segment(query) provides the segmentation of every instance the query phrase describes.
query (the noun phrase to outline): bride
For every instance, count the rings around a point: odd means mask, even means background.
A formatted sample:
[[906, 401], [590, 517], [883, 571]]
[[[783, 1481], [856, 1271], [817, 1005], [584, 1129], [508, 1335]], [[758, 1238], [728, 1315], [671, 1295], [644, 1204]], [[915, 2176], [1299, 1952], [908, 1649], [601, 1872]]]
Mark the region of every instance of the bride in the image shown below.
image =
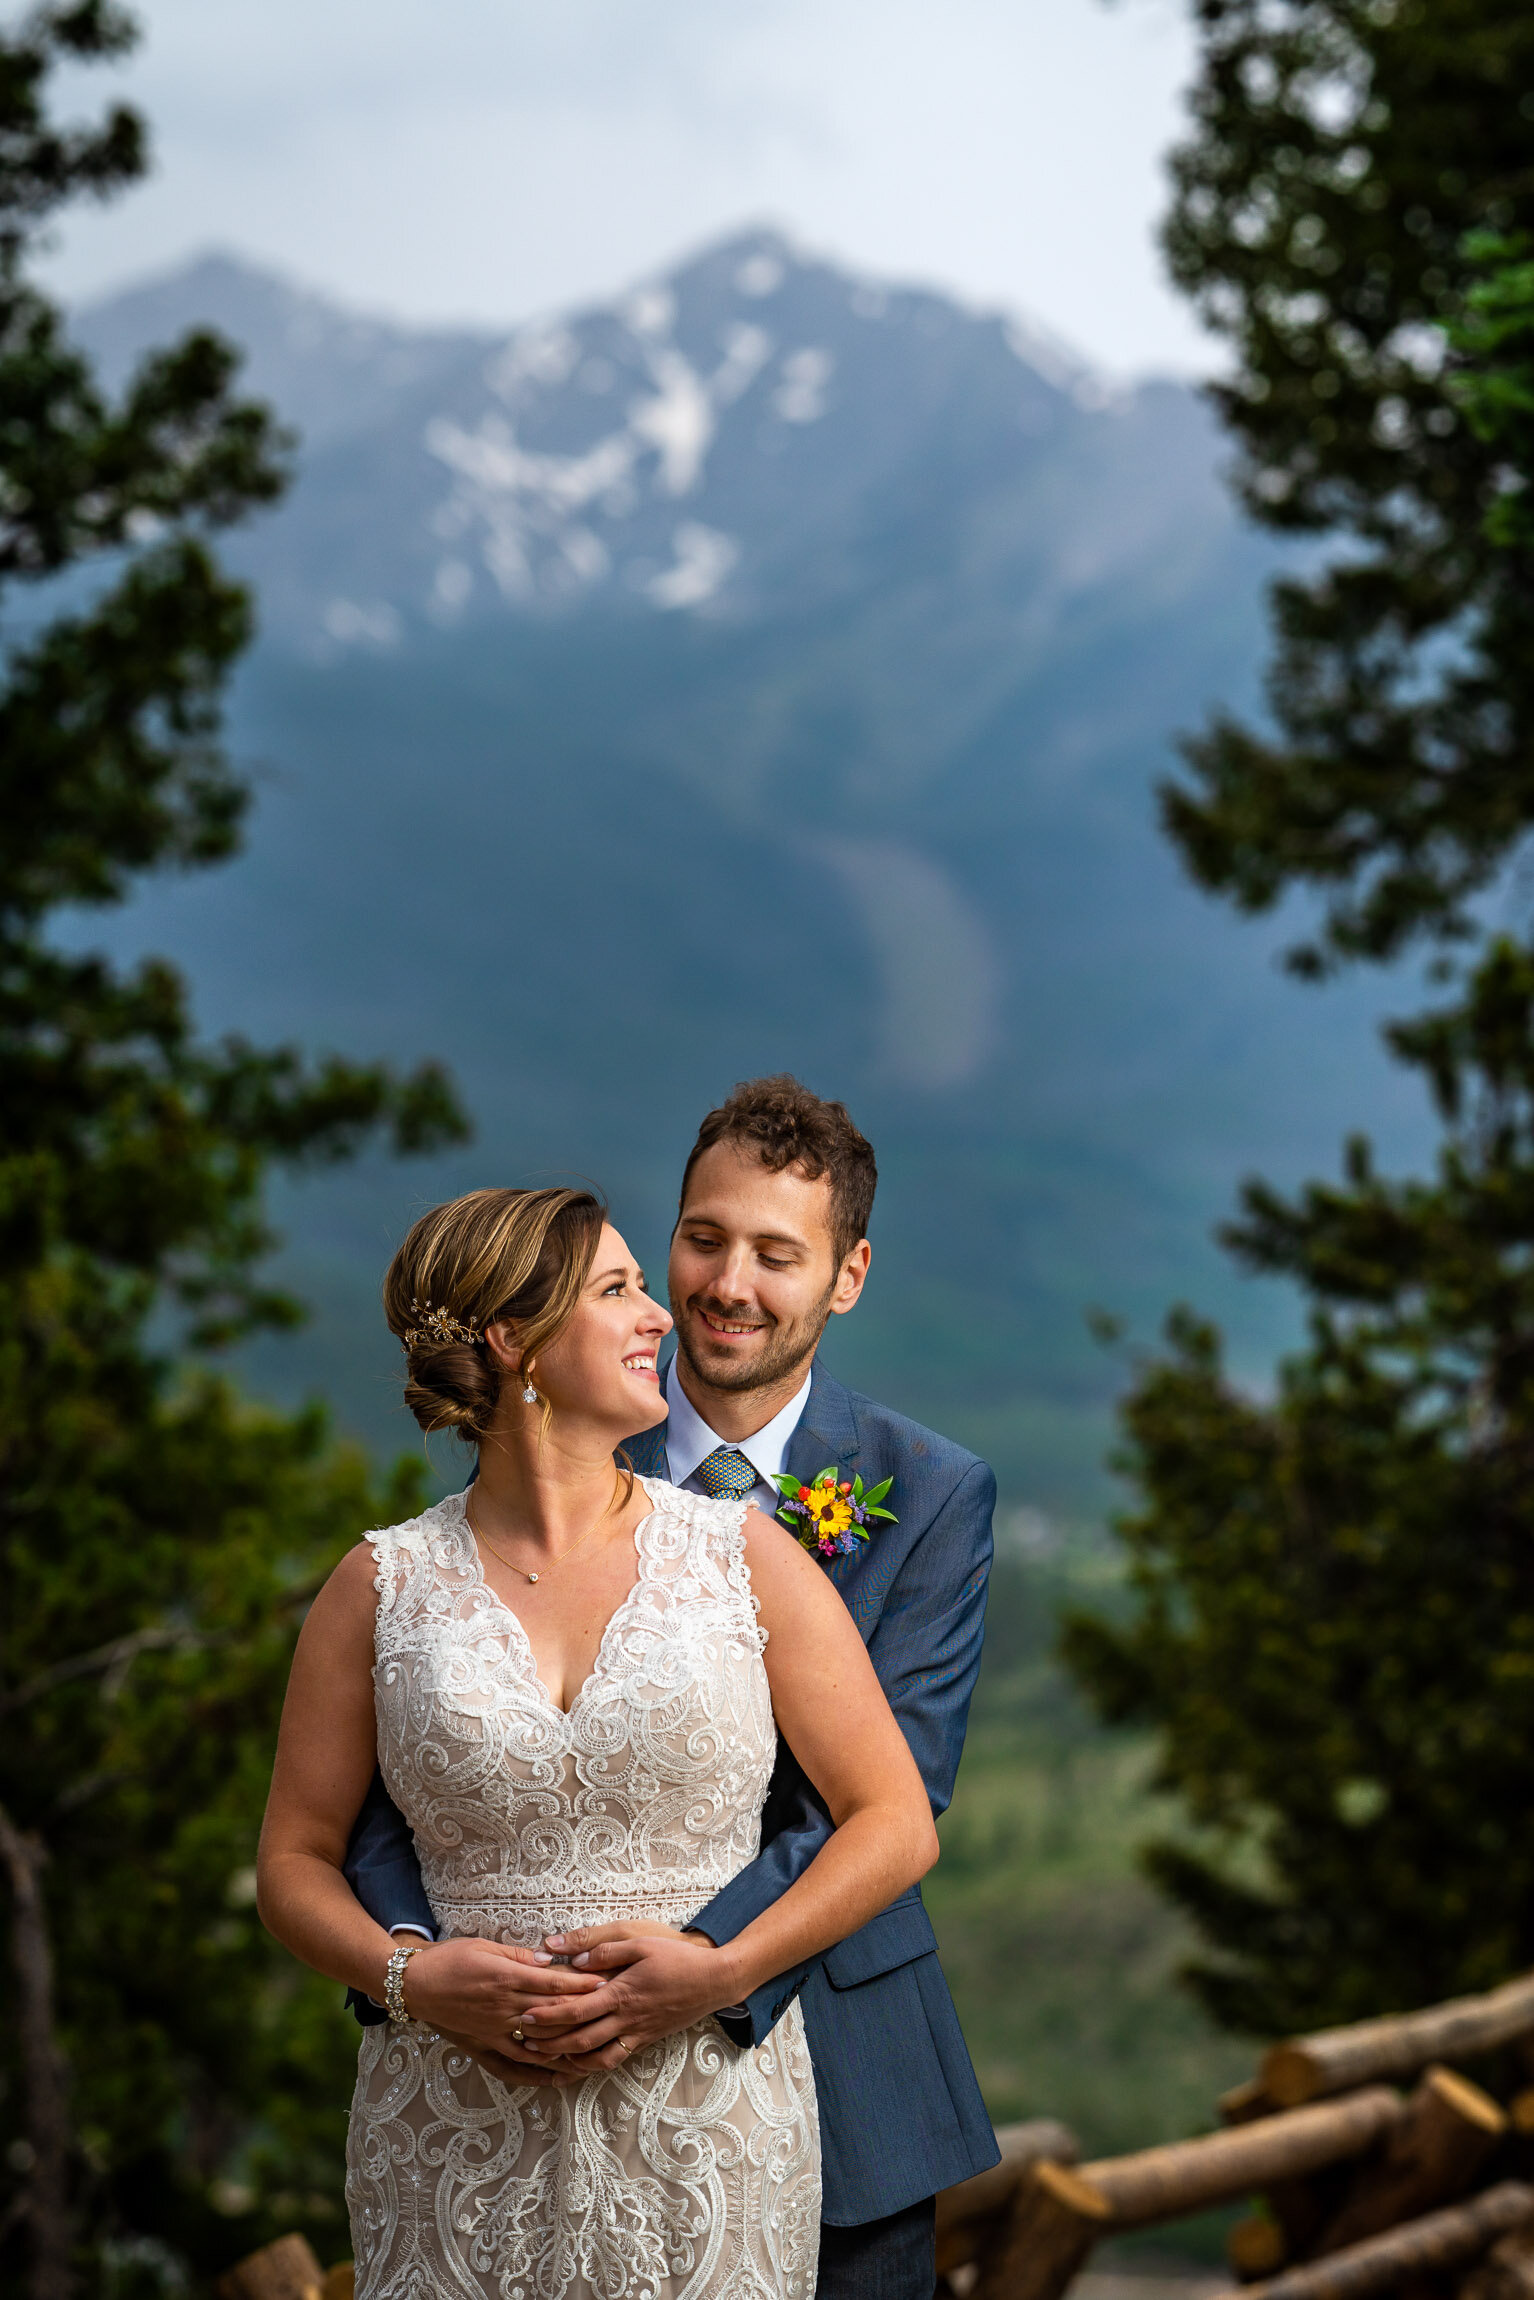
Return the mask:
[[[814, 2083], [797, 2002], [761, 2046], [737, 2048], [712, 2018], [654, 2038], [615, 2035], [579, 2065], [548, 2058], [560, 2000], [602, 1983], [549, 1957], [545, 1937], [600, 1921], [669, 1936], [654, 1953], [700, 1961], [692, 2002], [725, 2007], [856, 1930], [928, 1870], [938, 1850], [925, 1791], [848, 1612], [821, 1568], [784, 1529], [737, 1501], [704, 1499], [614, 1465], [622, 1439], [665, 1419], [655, 1354], [671, 1324], [595, 1196], [555, 1189], [475, 1191], [419, 1220], [388, 1270], [384, 1306], [407, 1357], [406, 1401], [425, 1430], [454, 1428], [480, 1452], [472, 1488], [358, 1544], [315, 1599], [295, 1654], [260, 1853], [260, 1910], [270, 1930], [309, 1965], [388, 2004], [390, 2021], [364, 2031], [348, 2139], [348, 2192], [361, 2300], [811, 2300], [821, 2196]], [[721, 1948], [682, 1929], [754, 1856], [779, 1730], [822, 1796], [837, 1828], [804, 1874], [736, 1939]], [[398, 1942], [369, 1919], [343, 1878], [341, 1860], [376, 1764], [412, 1829], [440, 1940]], [[467, 1961], [506, 2012], [508, 2053], [531, 2061], [543, 2015], [544, 2065], [507, 2084], [442, 2032]]]

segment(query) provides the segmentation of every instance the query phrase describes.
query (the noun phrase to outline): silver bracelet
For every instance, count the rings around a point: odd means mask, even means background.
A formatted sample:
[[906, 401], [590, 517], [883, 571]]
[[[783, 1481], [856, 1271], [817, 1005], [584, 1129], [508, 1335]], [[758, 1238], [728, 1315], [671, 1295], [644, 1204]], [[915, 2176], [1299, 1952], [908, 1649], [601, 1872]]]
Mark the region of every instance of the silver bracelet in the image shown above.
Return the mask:
[[403, 1995], [403, 1974], [408, 1963], [426, 1944], [418, 1941], [395, 1948], [390, 1958], [385, 1974], [384, 2001], [390, 2022], [397, 2027], [408, 2025], [411, 2018], [406, 2008]]

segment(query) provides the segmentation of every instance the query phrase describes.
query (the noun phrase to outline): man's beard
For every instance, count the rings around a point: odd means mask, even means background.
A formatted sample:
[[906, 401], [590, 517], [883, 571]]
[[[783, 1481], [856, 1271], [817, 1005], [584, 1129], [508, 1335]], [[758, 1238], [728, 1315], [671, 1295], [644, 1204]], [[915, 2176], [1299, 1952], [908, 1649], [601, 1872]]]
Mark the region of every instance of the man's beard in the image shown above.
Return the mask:
[[[836, 1281], [834, 1276], [821, 1299], [800, 1319], [772, 1329], [759, 1357], [750, 1366], [735, 1366], [727, 1361], [718, 1370], [700, 1363], [689, 1346], [686, 1308], [672, 1301], [679, 1353], [700, 1384], [722, 1391], [744, 1393], [773, 1386], [809, 1362], [825, 1329]], [[727, 1323], [742, 1313], [705, 1296], [694, 1298], [699, 1310], [706, 1306], [711, 1314]]]

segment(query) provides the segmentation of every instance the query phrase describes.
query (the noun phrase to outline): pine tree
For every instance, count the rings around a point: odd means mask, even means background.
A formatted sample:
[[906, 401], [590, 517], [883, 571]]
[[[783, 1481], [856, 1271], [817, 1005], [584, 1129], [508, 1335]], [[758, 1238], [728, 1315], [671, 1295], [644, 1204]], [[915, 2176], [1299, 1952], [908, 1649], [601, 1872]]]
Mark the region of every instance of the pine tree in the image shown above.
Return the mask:
[[1309, 1347], [1287, 1359], [1272, 1402], [1247, 1396], [1223, 1371], [1218, 1335], [1185, 1312], [1171, 1322], [1169, 1356], [1142, 1369], [1125, 1407], [1124, 1467], [1140, 1498], [1122, 1525], [1138, 1607], [1125, 1626], [1077, 1615], [1066, 1629], [1067, 1654], [1108, 1717], [1158, 1727], [1163, 1785], [1177, 1791], [1198, 1834], [1176, 1833], [1149, 1849], [1150, 1873], [1191, 1914], [1210, 1949], [1190, 1970], [1204, 2002], [1226, 2024], [1271, 2036], [1495, 1984], [1534, 1962], [1534, 1851], [1525, 1819], [1534, 1790], [1534, 960], [1511, 940], [1490, 948], [1462, 1000], [1392, 1032], [1397, 1051], [1429, 1080], [1447, 1135], [1435, 1175], [1390, 1181], [1355, 1140], [1341, 1183], [1310, 1185], [1292, 1202], [1255, 1183], [1226, 1239], [1249, 1267], [1295, 1280], [1313, 1303]]
[[1453, 995], [1387, 1034], [1432, 1093], [1444, 1140], [1431, 1177], [1391, 1181], [1356, 1138], [1341, 1180], [1285, 1196], [1253, 1182], [1226, 1242], [1248, 1266], [1295, 1281], [1310, 1304], [1309, 1345], [1286, 1359], [1271, 1400], [1246, 1395], [1224, 1372], [1219, 1335], [1185, 1311], [1170, 1321], [1168, 1355], [1141, 1366], [1124, 1409], [1124, 1465], [1138, 1496], [1124, 1526], [1138, 1606], [1127, 1624], [1071, 1621], [1066, 1651], [1105, 1714], [1158, 1728], [1162, 1776], [1194, 1824], [1149, 1849], [1150, 1870], [1193, 1918], [1205, 1945], [1189, 1976], [1222, 2021], [1271, 2034], [1423, 2002], [1534, 1965], [1534, 1885], [1525, 1824], [1534, 1774], [1534, 951], [1491, 923], [1534, 817], [1534, 16], [1505, 0], [1201, 0], [1202, 66], [1167, 237], [1176, 272], [1236, 353], [1217, 395], [1238, 445], [1245, 501], [1271, 527], [1340, 544], [1276, 587], [1270, 724], [1257, 730], [1225, 716], [1185, 748], [1191, 773], [1163, 793], [1167, 827], [1197, 879], [1251, 911], [1308, 893], [1318, 924], [1290, 955], [1302, 976], [1420, 949]]
[[285, 2225], [307, 2222], [333, 2251], [349, 2037], [332, 1992], [303, 1980], [257, 1926], [249, 1878], [275, 1720], [297, 1620], [318, 1580], [359, 1529], [409, 1505], [411, 1475], [379, 1492], [360, 1457], [331, 1445], [318, 1410], [290, 1418], [243, 1404], [207, 1354], [300, 1312], [261, 1279], [266, 1172], [345, 1157], [382, 1130], [402, 1152], [460, 1137], [464, 1126], [445, 1079], [198, 1039], [182, 980], [163, 962], [122, 970], [59, 941], [56, 914], [121, 902], [147, 871], [212, 865], [235, 851], [246, 794], [219, 749], [221, 690], [252, 629], [249, 599], [215, 562], [210, 535], [279, 495], [288, 446], [263, 409], [236, 396], [231, 348], [204, 332], [146, 359], [118, 398], [107, 397], [27, 271], [39, 234], [66, 201], [116, 192], [144, 169], [144, 130], [129, 110], [68, 130], [46, 108], [54, 69], [120, 54], [133, 28], [107, 0], [43, 7], [0, 36], [0, 578], [13, 602], [0, 685], [0, 1781], [0, 1915], [13, 1990], [0, 2032], [0, 2134], [11, 2193], [0, 2205], [0, 2276], [45, 2300], [88, 2286], [124, 2294], [182, 2284]]
[[1507, 482], [1505, 449], [1466, 416], [1451, 339], [1484, 272], [1478, 234], [1518, 235], [1534, 227], [1534, 16], [1517, 0], [1199, 0], [1204, 60], [1193, 98], [1197, 133], [1174, 159], [1176, 199], [1166, 238], [1175, 275], [1233, 350], [1236, 371], [1214, 393], [1238, 447], [1240, 492], [1256, 518], [1285, 533], [1340, 533], [1348, 547], [1276, 587], [1271, 734], [1223, 718], [1188, 748], [1194, 778], [1165, 792], [1167, 825], [1200, 882], [1255, 911], [1304, 886], [1325, 902], [1323, 931], [1295, 954], [1307, 970], [1351, 956], [1390, 957], [1422, 935], [1455, 937], [1471, 929], [1473, 897], [1495, 877], [1534, 819], [1534, 568], [1527, 543], [1487, 529]]

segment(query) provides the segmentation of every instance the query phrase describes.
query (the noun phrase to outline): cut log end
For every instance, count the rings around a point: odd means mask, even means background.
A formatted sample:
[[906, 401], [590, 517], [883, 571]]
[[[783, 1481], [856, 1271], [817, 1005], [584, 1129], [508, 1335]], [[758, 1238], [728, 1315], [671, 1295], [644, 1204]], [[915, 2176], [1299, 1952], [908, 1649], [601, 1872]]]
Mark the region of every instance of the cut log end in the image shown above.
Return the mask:
[[1252, 2078], [1222, 2094], [1217, 2101], [1217, 2113], [1222, 2125], [1229, 2127], [1245, 2124], [1275, 2114], [1280, 2106], [1269, 2094], [1260, 2078]]
[[1428, 2070], [1423, 2082], [1461, 2123], [1476, 2127], [1494, 2139], [1507, 2130], [1509, 2114], [1481, 2088], [1449, 2068], [1438, 2066]]
[[975, 2261], [994, 2240], [1022, 2177], [1031, 2166], [1043, 2161], [1073, 2164], [1079, 2152], [1075, 2134], [1056, 2120], [1040, 2119], [998, 2128], [996, 2137], [1002, 2160], [995, 2166], [939, 2194], [936, 2203], [936, 2245], [938, 2274], [952, 2276], [963, 2264]]
[[1272, 2047], [1263, 2059], [1259, 2088], [1282, 2110], [1306, 2105], [1325, 2090], [1325, 2073], [1303, 2042], [1293, 2042]]
[[1083, 2219], [1094, 2222], [1107, 2222], [1113, 2215], [1111, 2203], [1099, 2187], [1081, 2173], [1066, 2165], [1045, 2161], [1034, 2166], [1028, 2176], [1029, 2184], [1046, 2195], [1050, 2200]]
[[1058, 2300], [1085, 2262], [1094, 2244], [1112, 2222], [1112, 2203], [1092, 2181], [1069, 2167], [1044, 2161], [1028, 2170], [1018, 2185], [1003, 2235], [983, 2258], [972, 2300]]
[[286, 2235], [243, 2259], [217, 2281], [218, 2300], [324, 2300], [327, 2277], [306, 2238], [297, 2233]]
[[1484, 2091], [1449, 2069], [1435, 2066], [1422, 2078], [1382, 2158], [1362, 2165], [1345, 2198], [1313, 2247], [1320, 2254], [1333, 2253], [1468, 2195], [1507, 2124], [1506, 2112]]

